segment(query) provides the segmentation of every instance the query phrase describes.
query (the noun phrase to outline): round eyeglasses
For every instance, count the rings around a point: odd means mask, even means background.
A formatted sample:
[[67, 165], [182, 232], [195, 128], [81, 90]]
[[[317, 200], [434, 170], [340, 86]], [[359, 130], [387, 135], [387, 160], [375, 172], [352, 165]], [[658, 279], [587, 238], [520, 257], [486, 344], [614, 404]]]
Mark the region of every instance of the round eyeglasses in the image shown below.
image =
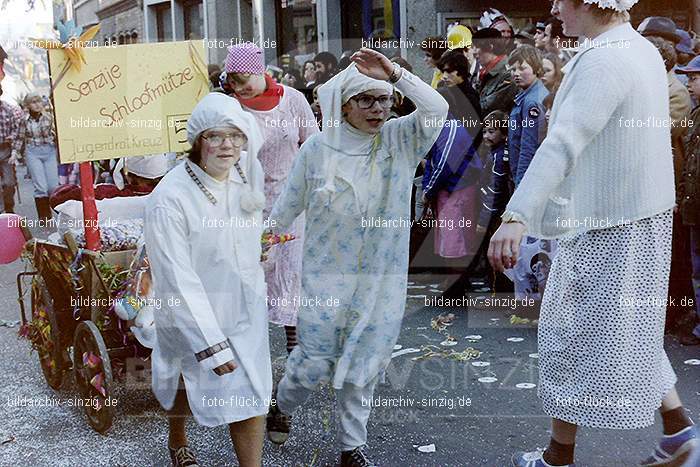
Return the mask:
[[229, 134], [219, 134], [203, 135], [202, 138], [206, 139], [211, 147], [218, 147], [224, 144], [224, 140], [229, 139], [233, 145], [233, 146], [238, 147], [243, 146], [247, 142], [247, 138], [244, 134], [240, 133], [233, 133]]
[[394, 96], [390, 95], [387, 95], [376, 97], [369, 95], [365, 94], [351, 98], [357, 103], [359, 108], [365, 110], [371, 109], [376, 101], [380, 106], [383, 109], [390, 109], [394, 105], [395, 101]]

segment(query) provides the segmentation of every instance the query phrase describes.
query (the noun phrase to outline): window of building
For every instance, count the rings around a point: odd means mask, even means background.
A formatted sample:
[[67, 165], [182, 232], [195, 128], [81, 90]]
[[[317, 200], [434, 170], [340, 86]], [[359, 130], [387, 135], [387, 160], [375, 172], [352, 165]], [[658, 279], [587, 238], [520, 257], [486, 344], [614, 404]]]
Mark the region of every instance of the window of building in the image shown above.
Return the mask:
[[317, 29], [316, 6], [314, 0], [277, 0], [276, 4], [277, 26], [277, 35], [278, 55], [289, 54], [296, 63], [297, 68], [301, 69], [305, 60], [312, 60], [317, 51]]
[[168, 41], [172, 40], [173, 35], [171, 17], [171, 7], [169, 2], [160, 4], [155, 7], [157, 38], [158, 42]]
[[201, 0], [185, 0], [183, 3], [184, 31], [185, 40], [203, 39], [203, 5]]
[[362, 40], [400, 39], [400, 33], [399, 0], [362, 0], [358, 2], [341, 2], [343, 50], [355, 50], [361, 48]]

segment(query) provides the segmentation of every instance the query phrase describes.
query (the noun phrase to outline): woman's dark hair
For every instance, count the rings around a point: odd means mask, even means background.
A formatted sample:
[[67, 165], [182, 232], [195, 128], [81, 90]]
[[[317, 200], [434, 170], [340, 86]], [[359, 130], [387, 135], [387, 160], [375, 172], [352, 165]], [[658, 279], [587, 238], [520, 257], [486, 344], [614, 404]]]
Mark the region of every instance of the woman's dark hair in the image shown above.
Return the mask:
[[543, 106], [548, 109], [552, 109], [554, 101], [556, 94], [555, 92], [550, 92], [543, 100]]
[[563, 30], [563, 22], [559, 19], [555, 17], [550, 17], [546, 23], [547, 25], [551, 24], [551, 32], [550, 36], [552, 40], [559, 39], [565, 39], [566, 37]]
[[493, 111], [486, 116], [483, 123], [484, 128], [493, 128], [499, 130], [504, 137], [507, 137], [508, 133], [509, 123], [509, 116], [505, 112], [498, 110]]
[[295, 78], [296, 82], [296, 87], [304, 87], [305, 85], [301, 76], [301, 74], [299, 70], [295, 68], [289, 68], [285, 70], [285, 74], [289, 74], [291, 75]]
[[199, 165], [201, 161], [201, 134], [197, 136], [197, 137], [193, 143], [191, 148], [187, 152], [187, 158], [193, 163]]
[[338, 65], [338, 61], [336, 57], [332, 53], [324, 51], [317, 54], [314, 58], [314, 62], [321, 62], [327, 68], [333, 70], [337, 69]]
[[438, 62], [437, 67], [440, 71], [449, 73], [457, 70], [457, 74], [465, 81], [469, 81], [470, 77], [470, 66], [468, 60], [460, 50], [450, 50], [443, 55]]
[[427, 37], [421, 42], [421, 48], [425, 53], [430, 55], [431, 59], [436, 63], [444, 53], [448, 50], [446, 46], [446, 42], [443, 37], [435, 36]]

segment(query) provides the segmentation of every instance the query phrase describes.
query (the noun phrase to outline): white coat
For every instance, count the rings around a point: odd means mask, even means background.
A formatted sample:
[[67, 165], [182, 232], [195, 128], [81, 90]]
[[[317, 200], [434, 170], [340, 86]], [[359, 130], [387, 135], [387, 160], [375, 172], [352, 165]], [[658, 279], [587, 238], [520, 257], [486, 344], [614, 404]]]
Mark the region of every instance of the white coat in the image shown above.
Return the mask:
[[[162, 308], [155, 313], [157, 339], [152, 354], [152, 384], [155, 395], [165, 409], [172, 408], [181, 374], [184, 381], [192, 414], [200, 425], [215, 426], [240, 421], [267, 413], [272, 389], [271, 368], [267, 328], [266, 289], [263, 270], [260, 264], [262, 224], [262, 211], [247, 213], [240, 208], [240, 194], [246, 188], [237, 171], [232, 169], [228, 180], [221, 183], [187, 160], [168, 173], [151, 195], [146, 213], [145, 230], [146, 247], [151, 267], [155, 294]], [[195, 354], [228, 339], [230, 347], [200, 361], [196, 359]], [[218, 201], [213, 205], [184, 169], [186, 164]], [[212, 369], [232, 359], [239, 368], [220, 377]], [[250, 181], [262, 187], [262, 181], [249, 179], [263, 176], [261, 169], [246, 175]], [[246, 155], [242, 153], [241, 167], [248, 167]], [[251, 163], [259, 168], [258, 160]]]

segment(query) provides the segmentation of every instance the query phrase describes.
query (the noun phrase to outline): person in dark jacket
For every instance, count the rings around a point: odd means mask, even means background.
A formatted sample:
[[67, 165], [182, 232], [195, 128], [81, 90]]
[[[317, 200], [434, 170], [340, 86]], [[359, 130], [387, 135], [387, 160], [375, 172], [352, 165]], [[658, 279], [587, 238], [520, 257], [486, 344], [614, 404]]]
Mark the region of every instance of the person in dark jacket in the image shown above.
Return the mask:
[[476, 222], [478, 214], [478, 182], [482, 167], [477, 151], [481, 141], [481, 131], [480, 104], [478, 96], [469, 83], [469, 62], [460, 50], [446, 52], [437, 64], [445, 85], [438, 89], [451, 108], [441, 133], [426, 158], [426, 166], [422, 184], [424, 203], [434, 206], [438, 223], [435, 235], [435, 253], [445, 259], [448, 267], [459, 276], [458, 280], [450, 285], [445, 292], [445, 296], [462, 295], [466, 286], [466, 272], [476, 253], [481, 242], [476, 233]]
[[518, 92], [518, 88], [514, 83], [506, 65], [507, 60], [506, 53], [508, 45], [506, 39], [502, 38], [500, 31], [490, 28], [478, 30], [473, 36], [474, 46], [478, 51], [479, 66], [474, 81], [476, 90], [479, 94], [481, 107], [483, 114], [487, 114], [495, 110], [509, 112], [513, 105], [513, 100]]
[[441, 80], [446, 85], [438, 89], [447, 101], [454, 116], [462, 121], [463, 126], [470, 127], [470, 133], [473, 137], [478, 134], [480, 123], [476, 126], [475, 121], [480, 119], [482, 112], [481, 103], [479, 95], [470, 83], [470, 63], [461, 50], [452, 50], [446, 52], [436, 64], [442, 75]]
[[510, 114], [510, 127], [508, 139], [512, 175], [516, 186], [518, 185], [546, 134], [545, 115], [546, 110], [543, 105], [543, 101], [549, 92], [540, 79], [544, 72], [541, 56], [535, 47], [526, 45], [518, 48], [511, 53], [508, 59], [508, 64], [512, 69], [514, 81], [520, 90], [519, 94], [515, 98], [515, 105]]
[[[700, 106], [696, 106], [690, 115], [689, 130], [684, 142], [684, 166], [682, 171], [679, 175], [680, 181], [677, 193], [677, 205], [683, 224], [690, 229], [690, 250], [692, 265], [692, 279], [695, 296], [696, 318], [696, 324], [689, 334], [681, 336], [680, 342], [685, 345], [700, 345]], [[700, 97], [700, 56], [695, 58], [685, 67], [680, 67], [677, 72], [688, 75], [688, 89], [692, 97], [697, 101]]]
[[481, 188], [481, 204], [477, 227], [477, 232], [485, 234], [489, 231], [495, 231], [493, 226], [498, 223], [513, 190], [513, 183], [509, 163], [509, 156], [507, 142], [509, 119], [505, 112], [495, 111], [485, 117], [483, 129], [483, 142], [490, 149], [489, 159], [484, 170], [483, 184]]

